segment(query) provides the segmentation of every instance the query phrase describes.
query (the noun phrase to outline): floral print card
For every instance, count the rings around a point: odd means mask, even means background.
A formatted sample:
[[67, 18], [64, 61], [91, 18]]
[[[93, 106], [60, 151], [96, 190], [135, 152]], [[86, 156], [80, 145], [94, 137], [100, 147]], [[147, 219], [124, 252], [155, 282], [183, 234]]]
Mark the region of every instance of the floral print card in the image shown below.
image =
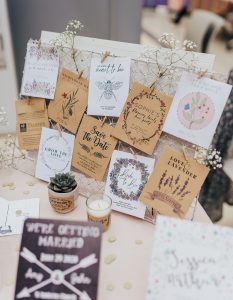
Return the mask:
[[209, 148], [214, 134], [224, 108], [232, 88], [231, 85], [216, 81], [205, 77], [201, 78], [194, 74], [184, 72], [181, 78], [168, 115], [164, 127], [164, 131], [185, 140], [205, 148]]
[[151, 158], [143, 156], [137, 155], [136, 156], [129, 153], [115, 150], [112, 156], [109, 170], [105, 188], [105, 193], [113, 200], [112, 207], [114, 210], [134, 216], [143, 219], [145, 214], [146, 205], [138, 199], [149, 177], [153, 170], [155, 160]]
[[72, 72], [67, 69], [62, 69], [58, 82], [56, 90], [55, 95], [54, 101], [50, 101], [48, 109], [48, 114], [50, 118], [54, 120], [60, 124], [69, 131], [75, 134], [80, 123], [84, 113], [87, 106], [88, 88], [88, 81], [80, 76], [76, 73]]
[[152, 154], [162, 132], [164, 122], [171, 104], [172, 98], [155, 90], [141, 84], [135, 82], [132, 86], [131, 91], [128, 97], [122, 112], [114, 129], [113, 136], [123, 141], [148, 154]]
[[233, 273], [233, 261], [232, 257], [233, 241], [233, 230], [231, 228], [209, 224], [205, 224], [170, 218], [163, 216], [158, 216], [155, 227], [153, 248], [150, 266], [150, 273], [146, 300], [200, 300], [209, 299], [213, 300], [232, 299], [233, 291], [233, 285], [232, 281]]
[[193, 200], [198, 193], [205, 179], [208, 174], [209, 170], [205, 165], [200, 164], [192, 158], [186, 156], [183, 152], [179, 152], [170, 147], [166, 146], [158, 160], [154, 170], [141, 194], [140, 199], [142, 201], [147, 205], [155, 209], [159, 214], [181, 218], [184, 218]]
[[72, 166], [79, 170], [88, 176], [100, 181], [103, 179], [111, 157], [117, 143], [117, 140], [111, 136], [112, 134], [113, 127], [95, 118], [90, 116], [84, 115], [76, 136], [74, 149], [72, 161]]
[[24, 70], [21, 89], [21, 95], [27, 96], [38, 97], [49, 99], [53, 99], [55, 91], [58, 73], [59, 65], [59, 56], [56, 48], [50, 45], [42, 43], [42, 44], [37, 43], [33, 40], [29, 40], [27, 47], [27, 51], [25, 61]]
[[71, 163], [74, 144], [75, 136], [64, 132], [60, 132], [57, 130], [43, 127], [42, 130], [39, 149], [36, 167], [35, 177], [43, 180], [49, 182], [51, 177], [55, 176], [55, 174], [60, 173], [66, 173], [70, 171], [71, 167]]
[[107, 57], [102, 64], [100, 58], [94, 58], [91, 60], [90, 75], [90, 80], [88, 100], [88, 109], [87, 111], [88, 115], [108, 116], [119, 117], [129, 92], [130, 72], [130, 63], [131, 61], [129, 57]]

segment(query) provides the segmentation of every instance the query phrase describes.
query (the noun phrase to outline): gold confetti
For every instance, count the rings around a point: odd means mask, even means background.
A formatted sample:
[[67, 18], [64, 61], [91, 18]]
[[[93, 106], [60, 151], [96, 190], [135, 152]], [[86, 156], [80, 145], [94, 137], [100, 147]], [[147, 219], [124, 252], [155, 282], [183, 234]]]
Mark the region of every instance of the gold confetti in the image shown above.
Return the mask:
[[135, 244], [138, 245], [140, 245], [144, 242], [141, 240], [135, 240]]
[[107, 256], [106, 256], [104, 260], [104, 261], [106, 264], [110, 264], [116, 260], [116, 255], [112, 254]]
[[114, 285], [110, 283], [110, 284], [107, 285], [106, 288], [108, 291], [113, 291], [114, 289]]
[[2, 187], [13, 187], [14, 185], [14, 183], [12, 182], [7, 182], [5, 183], [4, 184], [3, 182]]
[[132, 284], [129, 282], [125, 282], [124, 284], [124, 288], [128, 290], [132, 288]]
[[108, 238], [108, 242], [111, 243], [115, 242], [117, 239], [115, 236], [111, 236]]
[[36, 181], [32, 180], [34, 181], [28, 181], [27, 184], [28, 186], [32, 186], [36, 185]]
[[14, 186], [9, 186], [10, 191], [11, 190], [15, 190], [17, 188]]
[[31, 192], [27, 190], [26, 190], [22, 192], [24, 193], [23, 194], [27, 195]]
[[19, 210], [16, 210], [15, 214], [16, 212], [16, 216], [21, 216], [22, 214], [22, 210], [18, 209]]

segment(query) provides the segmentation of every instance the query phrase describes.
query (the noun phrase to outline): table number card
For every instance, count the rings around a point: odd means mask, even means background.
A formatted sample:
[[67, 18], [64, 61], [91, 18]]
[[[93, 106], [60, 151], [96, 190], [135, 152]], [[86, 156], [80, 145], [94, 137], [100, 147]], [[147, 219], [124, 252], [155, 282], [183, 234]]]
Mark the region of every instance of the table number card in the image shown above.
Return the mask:
[[162, 216], [158, 216], [156, 222], [154, 238], [154, 243], [150, 267], [149, 282], [147, 292], [147, 300], [198, 300], [209, 299], [213, 300], [228, 299], [232, 299], [233, 287], [232, 279], [233, 275], [233, 261], [232, 257], [233, 239], [233, 230], [230, 228], [176, 219]]
[[43, 128], [42, 131], [39, 150], [36, 168], [35, 177], [49, 182], [51, 176], [52, 177], [57, 173], [65, 173], [70, 171], [75, 136], [64, 132], [61, 133], [57, 130], [47, 128]]
[[164, 127], [164, 131], [178, 137], [205, 148], [208, 148], [210, 145], [217, 126], [223, 110], [232, 88], [232, 86], [227, 84], [210, 79], [205, 77], [198, 79], [197, 75], [185, 72], [184, 72], [182, 76], [175, 95], [168, 115]]
[[196, 160], [189, 158], [181, 152], [179, 152], [169, 147], [165, 147], [161, 155], [158, 159], [158, 161], [153, 172], [140, 197], [141, 200], [147, 205], [154, 208], [159, 214], [177, 217], [184, 218], [194, 198], [199, 191], [205, 179], [208, 174], [209, 170], [206, 166], [199, 164]]
[[50, 99], [53, 99], [55, 91], [57, 79], [59, 64], [59, 56], [57, 50], [52, 46], [48, 44], [39, 44], [29, 39], [27, 46], [27, 51], [26, 56], [23, 76], [21, 90], [21, 94], [27, 96], [38, 97]]
[[90, 75], [90, 80], [88, 102], [88, 108], [87, 112], [89, 115], [110, 116], [119, 116], [123, 107], [129, 92], [130, 72], [130, 58], [124, 57], [119, 58], [111, 57], [107, 57], [102, 64], [100, 58], [93, 58], [91, 62]]
[[83, 173], [96, 179], [97, 180], [102, 180], [104, 176], [106, 169], [108, 165], [113, 151], [116, 145], [117, 140], [111, 136], [113, 128], [106, 124], [102, 124], [102, 122], [90, 116], [84, 115], [83, 119], [76, 136], [74, 151], [73, 153], [72, 166], [83, 172]]
[[83, 115], [87, 106], [88, 88], [88, 81], [81, 77], [80, 79], [79, 75], [66, 69], [63, 69], [59, 77], [58, 83], [56, 89], [54, 101], [50, 101], [48, 109], [48, 113], [50, 118], [54, 120], [60, 124], [65, 128], [71, 132], [75, 134], [80, 123]]
[[113, 136], [123, 141], [148, 154], [152, 154], [155, 146], [162, 132], [164, 122], [168, 112], [171, 102], [171, 97], [160, 93], [157, 91], [135, 82], [133, 85], [122, 112], [114, 129]]
[[39, 219], [27, 219], [24, 224], [24, 228], [19, 256], [18, 270], [15, 294], [14, 300], [23, 299], [38, 300], [47, 299], [88, 300], [97, 300], [97, 293], [99, 269], [100, 257], [101, 234], [102, 232], [101, 225], [89, 222], [81, 222]]
[[146, 208], [145, 204], [140, 201], [139, 197], [149, 177], [153, 170], [154, 164], [154, 159], [142, 156], [139, 155], [135, 156], [129, 153], [115, 150], [112, 156], [105, 188], [105, 194], [109, 196], [113, 200], [112, 207], [114, 210], [141, 218], [144, 218]]

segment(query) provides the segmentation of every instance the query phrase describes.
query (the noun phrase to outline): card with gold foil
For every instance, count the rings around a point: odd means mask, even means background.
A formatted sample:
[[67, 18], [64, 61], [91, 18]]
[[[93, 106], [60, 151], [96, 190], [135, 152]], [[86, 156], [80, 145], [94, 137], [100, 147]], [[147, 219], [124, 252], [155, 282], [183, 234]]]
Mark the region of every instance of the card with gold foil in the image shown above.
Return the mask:
[[113, 151], [116, 145], [117, 141], [112, 135], [113, 128], [107, 124], [104, 124], [100, 121], [90, 116], [84, 115], [84, 116], [76, 136], [74, 149], [72, 161], [72, 166], [76, 168], [85, 174], [98, 180], [102, 180], [104, 176], [110, 160]]
[[133, 85], [122, 112], [114, 129], [113, 136], [123, 141], [148, 154], [152, 154], [155, 146], [162, 132], [164, 122], [171, 104], [171, 97], [138, 83], [134, 83]]
[[49, 117], [61, 125], [69, 131], [75, 134], [80, 123], [83, 115], [87, 106], [88, 90], [88, 80], [81, 77], [76, 73], [72, 72], [67, 69], [63, 69], [59, 77], [54, 100], [50, 102], [48, 109], [48, 113]]
[[209, 170], [206, 166], [199, 163], [197, 161], [170, 147], [166, 147], [159, 158], [154, 170], [141, 194], [140, 199], [142, 201], [147, 205], [155, 209], [159, 214], [176, 217], [184, 218], [193, 200], [198, 193], [205, 179], [208, 174]]

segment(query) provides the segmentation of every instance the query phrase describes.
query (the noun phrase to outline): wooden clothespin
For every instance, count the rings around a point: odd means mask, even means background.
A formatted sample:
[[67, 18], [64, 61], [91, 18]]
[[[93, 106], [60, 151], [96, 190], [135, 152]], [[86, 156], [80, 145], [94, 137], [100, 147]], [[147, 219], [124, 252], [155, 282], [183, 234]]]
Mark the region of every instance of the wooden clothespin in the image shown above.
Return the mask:
[[105, 52], [102, 57], [101, 60], [101, 65], [103, 63], [108, 56], [110, 56], [110, 51], [105, 51]]
[[198, 72], [197, 75], [198, 80], [199, 79], [203, 78], [206, 74], [207, 72], [207, 68], [206, 70]]
[[56, 127], [59, 133], [59, 136], [62, 137], [62, 130], [59, 124], [57, 122]]
[[130, 147], [130, 151], [132, 154], [135, 160], [137, 160], [137, 156], [133, 149]]
[[105, 122], [107, 117], [105, 116], [101, 122], [101, 126], [102, 128]]
[[26, 100], [28, 100], [27, 103], [27, 105], [31, 105], [31, 98], [30, 97]]
[[42, 47], [41, 46], [41, 39], [39, 39], [38, 42], [38, 48]]
[[183, 145], [182, 147], [182, 151], [185, 159], [188, 163], [189, 162], [189, 158], [186, 152], [186, 146]]
[[79, 75], [78, 78], [79, 79], [81, 79], [82, 75], [83, 75], [84, 71], [82, 70]]

